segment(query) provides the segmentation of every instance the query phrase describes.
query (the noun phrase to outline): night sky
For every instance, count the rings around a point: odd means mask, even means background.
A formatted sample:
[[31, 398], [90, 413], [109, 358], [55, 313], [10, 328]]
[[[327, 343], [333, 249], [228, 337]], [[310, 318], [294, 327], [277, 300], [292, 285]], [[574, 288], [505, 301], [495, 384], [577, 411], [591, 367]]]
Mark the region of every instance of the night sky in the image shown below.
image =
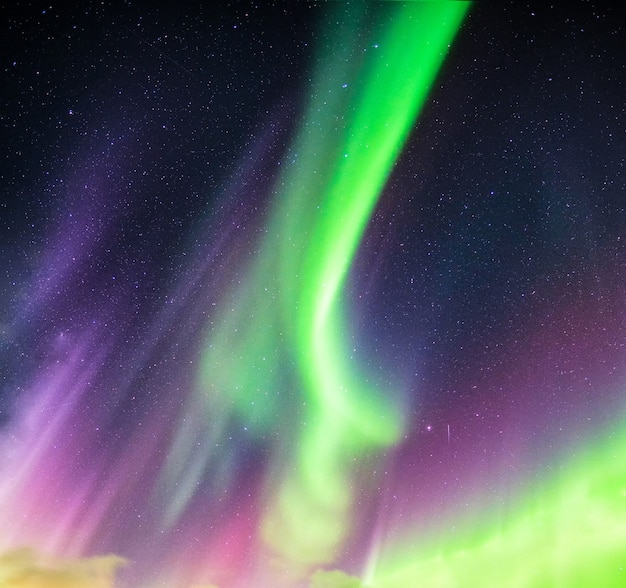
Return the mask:
[[0, 11], [0, 585], [11, 587], [266, 588], [618, 587], [626, 585], [626, 64], [626, 11], [590, 2], [559, 3], [481, 2], [104, 2], [14, 2]]

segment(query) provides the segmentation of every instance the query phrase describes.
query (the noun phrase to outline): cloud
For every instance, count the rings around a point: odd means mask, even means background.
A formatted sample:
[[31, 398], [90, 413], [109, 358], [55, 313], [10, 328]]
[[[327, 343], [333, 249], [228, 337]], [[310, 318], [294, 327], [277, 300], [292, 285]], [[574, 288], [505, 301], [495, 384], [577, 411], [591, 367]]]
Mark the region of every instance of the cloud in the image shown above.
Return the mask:
[[0, 588], [113, 588], [116, 570], [127, 563], [125, 559], [112, 555], [78, 559], [57, 559], [44, 556], [29, 548], [24, 548], [6, 552], [0, 555]]
[[310, 583], [310, 588], [362, 588], [362, 583], [360, 579], [356, 577], [347, 575], [346, 573], [339, 571], [331, 571], [319, 570], [312, 575]]

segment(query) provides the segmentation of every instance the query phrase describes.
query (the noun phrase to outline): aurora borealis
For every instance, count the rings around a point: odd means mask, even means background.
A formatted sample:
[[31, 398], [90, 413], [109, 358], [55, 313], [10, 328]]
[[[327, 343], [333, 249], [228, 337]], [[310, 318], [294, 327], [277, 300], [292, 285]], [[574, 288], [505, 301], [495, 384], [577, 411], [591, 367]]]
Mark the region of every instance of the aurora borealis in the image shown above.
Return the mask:
[[533, 587], [621, 586], [626, 580], [625, 370], [624, 197], [623, 26], [613, 9], [423, 2], [237, 3], [212, 9], [136, 3], [89, 3], [76, 11], [30, 3], [8, 11], [3, 59], [3, 202], [0, 430], [0, 586], [292, 588]]

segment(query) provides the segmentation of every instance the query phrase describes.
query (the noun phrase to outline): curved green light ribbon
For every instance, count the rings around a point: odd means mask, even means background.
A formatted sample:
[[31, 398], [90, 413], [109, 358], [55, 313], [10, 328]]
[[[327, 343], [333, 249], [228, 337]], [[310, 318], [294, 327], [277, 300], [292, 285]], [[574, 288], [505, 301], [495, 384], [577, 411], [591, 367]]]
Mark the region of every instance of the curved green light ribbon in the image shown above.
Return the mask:
[[[240, 422], [246, 436], [274, 442], [275, 456], [267, 481], [265, 516], [260, 527], [263, 544], [288, 567], [295, 568], [331, 561], [348, 530], [356, 466], [399, 440], [403, 430], [403, 418], [394, 393], [379, 390], [359, 364], [351, 344], [342, 293], [361, 237], [387, 179], [425, 101], [440, 66], [469, 6], [467, 2], [432, 1], [405, 3], [336, 3], [326, 31], [326, 47], [321, 47], [304, 119], [291, 145], [276, 187], [265, 236], [245, 274], [239, 276], [236, 291], [227, 294], [208, 336], [198, 386], [207, 399], [207, 408], [225, 432], [228, 422]], [[180, 496], [178, 510], [186, 498]]]

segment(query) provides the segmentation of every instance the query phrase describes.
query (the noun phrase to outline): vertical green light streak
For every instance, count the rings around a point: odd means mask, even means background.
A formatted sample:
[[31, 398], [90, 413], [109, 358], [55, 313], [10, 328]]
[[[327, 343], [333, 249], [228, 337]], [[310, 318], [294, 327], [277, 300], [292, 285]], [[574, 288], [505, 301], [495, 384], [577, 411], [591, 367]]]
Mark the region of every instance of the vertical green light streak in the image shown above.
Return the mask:
[[[295, 358], [307, 403], [305, 423], [300, 432], [295, 462], [281, 483], [277, 503], [268, 516], [264, 530], [267, 542], [289, 561], [310, 564], [328, 561], [347, 531], [351, 492], [351, 474], [357, 458], [397, 442], [402, 430], [401, 416], [388, 396], [373, 387], [352, 358], [342, 300], [343, 288], [360, 239], [383, 187], [433, 83], [443, 59], [469, 5], [461, 2], [425, 2], [391, 7], [378, 38], [367, 46], [367, 56], [359, 72], [345, 71], [346, 48], [320, 70], [314, 95], [301, 133], [292, 151], [303, 156], [283, 181], [289, 188], [280, 194], [282, 205], [277, 212], [281, 231], [287, 238], [278, 249], [288, 270], [284, 273], [285, 306], [295, 321]], [[355, 34], [359, 15], [351, 13], [344, 32], [348, 38]], [[341, 124], [331, 128], [339, 117]]]
[[387, 445], [397, 439], [399, 428], [396, 415], [391, 414], [387, 404], [372, 391], [363, 395], [362, 378], [346, 360], [350, 355], [345, 339], [345, 328], [341, 308], [341, 293], [352, 260], [368, 220], [395, 161], [425, 99], [453, 36], [467, 7], [464, 2], [422, 2], [397, 9], [377, 47], [372, 49], [373, 56], [360, 79], [355, 104], [349, 113], [345, 133], [334, 168], [321, 199], [320, 213], [312, 230], [304, 265], [305, 271], [300, 294], [299, 348], [309, 396], [317, 402], [319, 407], [341, 423], [341, 427], [352, 444]]
[[326, 38], [331, 41], [318, 60], [304, 119], [291, 146], [276, 187], [265, 238], [235, 293], [229, 293], [210, 333], [200, 372], [200, 389], [206, 394], [212, 411], [243, 422], [249, 434], [264, 438], [279, 436], [281, 463], [274, 463], [267, 486], [267, 506], [261, 532], [266, 547], [291, 569], [331, 561], [348, 530], [355, 469], [360, 461], [393, 444], [400, 438], [404, 424], [393, 393], [379, 390], [354, 357], [343, 301], [343, 291], [357, 247], [384, 185], [424, 103], [441, 64], [470, 4], [465, 2], [431, 1], [395, 4], [336, 3]]

